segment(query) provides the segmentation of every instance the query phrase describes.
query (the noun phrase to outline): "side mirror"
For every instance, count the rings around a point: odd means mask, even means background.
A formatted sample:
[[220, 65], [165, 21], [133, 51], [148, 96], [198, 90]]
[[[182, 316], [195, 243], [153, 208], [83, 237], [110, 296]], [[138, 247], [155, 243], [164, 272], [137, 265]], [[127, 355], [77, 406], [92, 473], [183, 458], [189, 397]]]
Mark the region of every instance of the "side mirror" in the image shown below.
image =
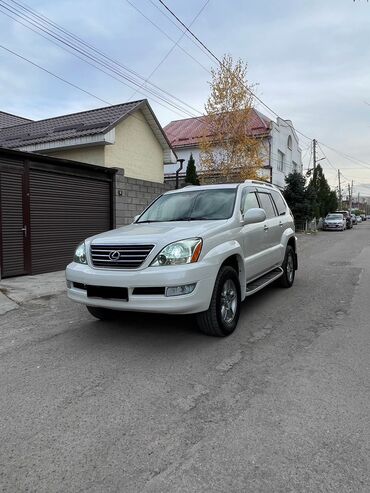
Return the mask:
[[249, 224], [253, 224], [263, 222], [266, 220], [266, 214], [264, 210], [260, 208], [252, 208], [247, 211], [243, 216], [243, 222], [245, 225]]
[[133, 219], [133, 223], [135, 223], [140, 216], [140, 214], [136, 215], [135, 215]]

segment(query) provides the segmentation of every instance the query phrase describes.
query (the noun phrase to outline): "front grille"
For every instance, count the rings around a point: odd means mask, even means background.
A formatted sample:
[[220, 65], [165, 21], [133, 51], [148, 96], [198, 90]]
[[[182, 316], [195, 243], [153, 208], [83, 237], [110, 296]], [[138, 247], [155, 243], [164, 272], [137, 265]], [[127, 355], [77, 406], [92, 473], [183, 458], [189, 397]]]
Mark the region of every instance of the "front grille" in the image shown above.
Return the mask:
[[131, 269], [140, 267], [154, 247], [154, 245], [91, 245], [90, 249], [92, 262], [95, 267], [120, 268], [127, 268]]

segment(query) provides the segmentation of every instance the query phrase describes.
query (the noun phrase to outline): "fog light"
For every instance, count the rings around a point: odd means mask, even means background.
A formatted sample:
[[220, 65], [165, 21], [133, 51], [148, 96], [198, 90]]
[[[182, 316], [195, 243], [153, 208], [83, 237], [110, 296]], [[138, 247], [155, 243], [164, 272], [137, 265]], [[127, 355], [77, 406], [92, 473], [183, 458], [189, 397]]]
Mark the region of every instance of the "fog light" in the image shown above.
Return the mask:
[[167, 286], [165, 295], [168, 297], [173, 296], [177, 296], [182, 295], [189, 294], [194, 291], [196, 284], [197, 283], [192, 283], [192, 284], [177, 286], [172, 287], [168, 287]]

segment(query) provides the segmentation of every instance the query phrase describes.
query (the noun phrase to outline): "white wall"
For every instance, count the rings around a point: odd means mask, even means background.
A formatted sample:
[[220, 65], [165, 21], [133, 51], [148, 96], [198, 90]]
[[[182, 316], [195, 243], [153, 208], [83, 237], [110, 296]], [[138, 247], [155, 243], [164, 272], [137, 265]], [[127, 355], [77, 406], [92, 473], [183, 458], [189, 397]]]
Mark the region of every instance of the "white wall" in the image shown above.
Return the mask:
[[[296, 133], [292, 129], [292, 123], [278, 118], [276, 123], [272, 121], [271, 138], [271, 154], [272, 176], [272, 183], [281, 188], [285, 188], [285, 178], [289, 173], [293, 172], [293, 162], [297, 163], [297, 171], [301, 173], [303, 168], [302, 162], [301, 151]], [[280, 150], [284, 155], [284, 167], [283, 171], [278, 171], [279, 154]], [[289, 134], [292, 138], [292, 149], [288, 149], [288, 140]]]

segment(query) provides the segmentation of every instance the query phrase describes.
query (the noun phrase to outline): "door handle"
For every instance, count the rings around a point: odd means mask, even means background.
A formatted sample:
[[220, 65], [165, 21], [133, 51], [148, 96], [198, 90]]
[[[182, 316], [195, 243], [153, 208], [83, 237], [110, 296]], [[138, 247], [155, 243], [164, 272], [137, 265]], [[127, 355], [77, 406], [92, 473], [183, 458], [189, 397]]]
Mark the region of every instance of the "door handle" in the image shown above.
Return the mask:
[[279, 223], [280, 227], [282, 227], [283, 226], [283, 222], [281, 220]]
[[269, 229], [267, 225], [264, 226], [264, 230], [266, 233]]
[[25, 225], [22, 229], [22, 230], [24, 233], [25, 239], [27, 236], [27, 225]]

